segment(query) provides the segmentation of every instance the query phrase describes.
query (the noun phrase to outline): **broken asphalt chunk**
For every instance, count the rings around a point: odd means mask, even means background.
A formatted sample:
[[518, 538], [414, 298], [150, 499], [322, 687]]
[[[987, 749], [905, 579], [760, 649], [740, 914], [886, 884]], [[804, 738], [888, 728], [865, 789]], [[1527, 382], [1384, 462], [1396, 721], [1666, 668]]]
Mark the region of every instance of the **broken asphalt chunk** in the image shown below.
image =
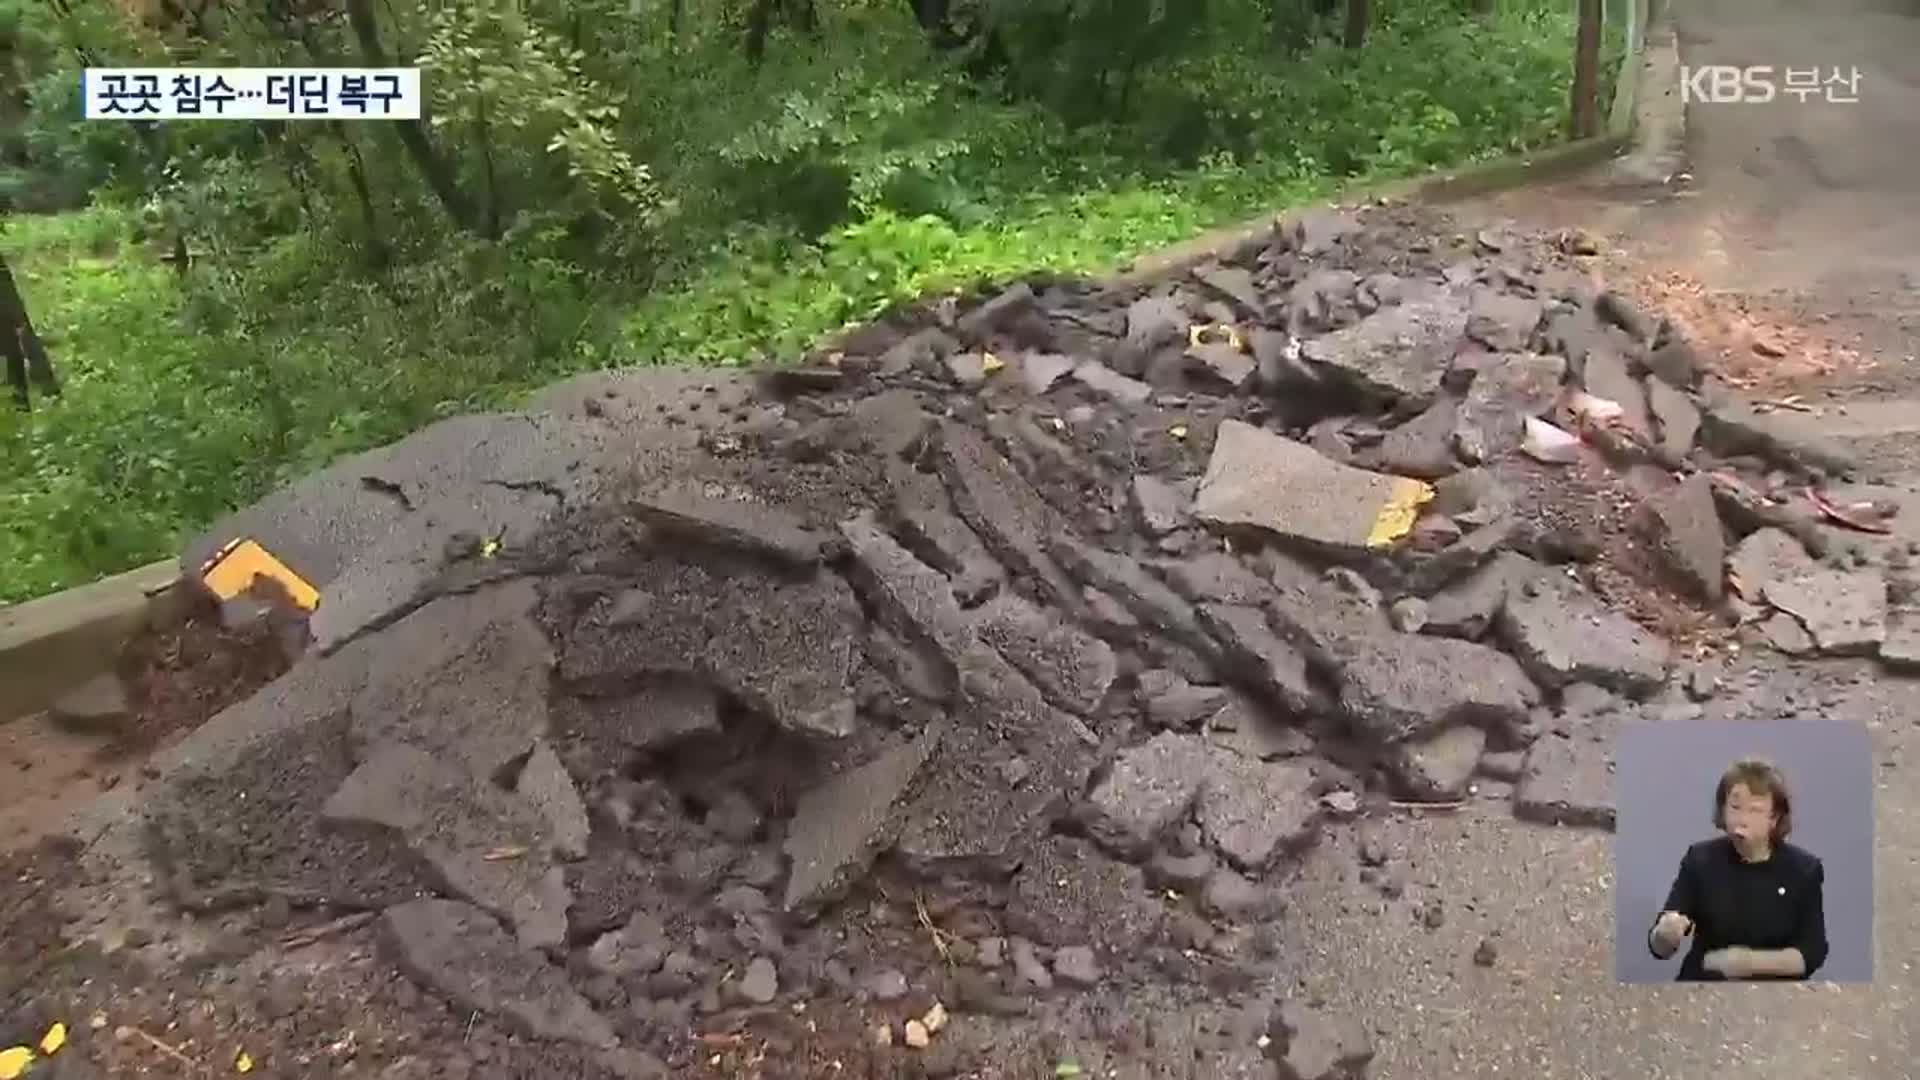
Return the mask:
[[414, 747], [392, 743], [375, 749], [327, 801], [321, 813], [330, 821], [392, 828], [433, 870], [449, 890], [511, 922], [522, 945], [535, 949], [564, 943], [570, 899], [561, 870], [554, 866], [548, 852], [551, 842], [550, 827], [529, 804], [483, 780], [476, 779]]
[[1341, 706], [1353, 731], [1379, 744], [1400, 743], [1449, 725], [1470, 724], [1504, 731], [1523, 724], [1531, 707], [1540, 701], [1540, 693], [1512, 657], [1483, 645], [1446, 638], [1395, 633], [1355, 639], [1341, 667]]
[[1667, 643], [1620, 613], [1605, 607], [1582, 588], [1556, 575], [1543, 575], [1510, 590], [1496, 623], [1501, 639], [1536, 682], [1553, 689], [1579, 680], [1633, 695], [1651, 693], [1663, 683], [1672, 653]]
[[1302, 357], [1325, 370], [1327, 375], [1366, 395], [1419, 407], [1427, 403], [1439, 387], [1441, 377], [1467, 330], [1468, 308], [1460, 296], [1442, 288], [1410, 289], [1400, 304], [1382, 309], [1351, 326], [1303, 342]]
[[1824, 569], [1807, 572], [1788, 579], [1768, 581], [1763, 594], [1768, 602], [1801, 621], [1820, 652], [1830, 655], [1874, 655], [1887, 636], [1887, 584], [1883, 572], [1876, 568], [1845, 571]]
[[855, 629], [863, 619], [850, 588], [836, 575], [819, 574], [804, 582], [786, 581], [752, 573], [725, 573], [692, 563], [653, 558], [630, 575], [636, 585], [577, 627], [561, 660], [561, 671], [568, 679], [586, 681], [650, 674], [690, 675], [730, 693], [780, 727], [797, 735], [837, 739], [851, 734], [855, 722], [850, 686]]
[[548, 822], [551, 849], [561, 859], [576, 860], [586, 857], [590, 825], [585, 807], [572, 780], [551, 746], [544, 740], [537, 745], [521, 771], [515, 787], [516, 793], [525, 800]]
[[570, 986], [566, 976], [540, 953], [515, 942], [488, 913], [466, 904], [445, 900], [423, 899], [388, 908], [381, 917], [383, 936], [399, 967], [416, 981], [470, 1011], [501, 1017], [533, 1037], [574, 1043], [604, 1049], [618, 1045], [612, 1025]]
[[1082, 814], [1089, 836], [1120, 857], [1137, 859], [1146, 855], [1164, 834], [1187, 817], [1211, 773], [1213, 759], [1205, 743], [1191, 736], [1166, 732], [1122, 753], [1090, 794]]
[[935, 727], [912, 742], [893, 748], [867, 763], [833, 777], [801, 797], [782, 848], [792, 862], [783, 906], [789, 911], [811, 910], [836, 898], [864, 872], [872, 858], [889, 844], [898, 830], [900, 805], [917, 776], [938, 748], [941, 731]]
[[1005, 590], [974, 614], [974, 628], [979, 637], [1025, 674], [1056, 704], [1086, 716], [1096, 711], [1119, 672], [1115, 655], [1106, 643], [1037, 606], [1011, 590]]
[[798, 571], [810, 571], [820, 562], [825, 538], [779, 507], [726, 496], [694, 482], [678, 482], [637, 498], [632, 505], [634, 514], [651, 529], [673, 538], [762, 557], [782, 567]]
[[1177, 643], [1201, 653], [1203, 659], [1214, 660], [1219, 657], [1219, 647], [1201, 627], [1193, 608], [1175, 592], [1132, 559], [1084, 544], [1069, 537], [1055, 537], [1051, 548], [1063, 564], [1086, 585], [1114, 598], [1142, 623], [1166, 634]]
[[1080, 841], [1055, 835], [1046, 839], [1024, 855], [1008, 906], [1008, 917], [1015, 931], [1025, 937], [1054, 948], [1081, 946], [1095, 940], [1120, 955], [1129, 955], [1152, 939], [1163, 917], [1161, 905], [1146, 888], [1141, 870], [1115, 861]]
[[1034, 580], [1046, 599], [1074, 614], [1078, 610], [1079, 596], [1046, 548], [1050, 541], [1069, 532], [1065, 522], [991, 445], [971, 429], [948, 420], [940, 425], [940, 467], [959, 515], [1007, 565]]
[[950, 578], [955, 596], [965, 603], [975, 603], [998, 588], [1005, 578], [1005, 568], [993, 557], [977, 534], [952, 512], [948, 494], [938, 477], [923, 473], [904, 462], [892, 462], [889, 467], [889, 479], [894, 495], [894, 520], [901, 534], [918, 549], [927, 561]]
[[1694, 598], [1711, 603], [1717, 602], [1724, 593], [1724, 566], [1727, 554], [1725, 537], [1715, 504], [1711, 480], [1704, 474], [1696, 474], [1645, 503], [1641, 527], [1671, 572]]
[[1209, 845], [1239, 870], [1256, 878], [1265, 872], [1277, 857], [1298, 851], [1316, 839], [1319, 823], [1319, 805], [1312, 793], [1313, 778], [1306, 766], [1290, 762], [1265, 763], [1224, 749], [1214, 748], [1210, 774], [1194, 814]]
[[1119, 373], [1097, 361], [1089, 360], [1081, 363], [1071, 372], [1075, 379], [1102, 396], [1124, 405], [1136, 406], [1144, 404], [1154, 391], [1150, 384]]

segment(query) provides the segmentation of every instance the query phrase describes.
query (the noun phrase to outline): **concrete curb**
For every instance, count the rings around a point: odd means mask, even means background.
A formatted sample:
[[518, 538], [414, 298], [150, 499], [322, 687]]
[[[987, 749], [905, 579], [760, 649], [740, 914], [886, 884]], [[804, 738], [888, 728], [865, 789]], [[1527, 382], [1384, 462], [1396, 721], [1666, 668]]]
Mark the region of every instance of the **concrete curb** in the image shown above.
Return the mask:
[[151, 564], [83, 586], [0, 609], [0, 723], [43, 711], [62, 695], [98, 675], [112, 670], [126, 641], [141, 629], [166, 625], [178, 615], [182, 594], [178, 562], [171, 559]]
[[1663, 0], [1634, 0], [1629, 19], [1628, 39], [1608, 116], [1607, 133], [1527, 153], [1510, 155], [1454, 170], [1445, 170], [1418, 177], [1360, 186], [1345, 191], [1331, 203], [1292, 208], [1205, 233], [1192, 240], [1139, 257], [1123, 265], [1111, 279], [1116, 287], [1132, 287], [1184, 271], [1275, 232], [1285, 230], [1305, 216], [1331, 206], [1354, 206], [1380, 200], [1446, 203], [1569, 176], [1632, 151], [1640, 128], [1641, 83], [1647, 67], [1646, 49], [1650, 30], [1665, 14]]

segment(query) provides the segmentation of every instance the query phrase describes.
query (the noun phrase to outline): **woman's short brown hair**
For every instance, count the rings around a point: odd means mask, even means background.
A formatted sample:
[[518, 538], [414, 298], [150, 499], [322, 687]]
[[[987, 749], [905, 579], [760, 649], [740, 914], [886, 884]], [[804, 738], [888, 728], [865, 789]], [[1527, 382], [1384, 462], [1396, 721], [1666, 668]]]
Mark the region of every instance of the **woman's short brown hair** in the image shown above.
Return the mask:
[[1791, 832], [1791, 794], [1784, 774], [1769, 762], [1754, 757], [1738, 760], [1724, 772], [1717, 785], [1711, 822], [1718, 829], [1725, 830], [1725, 801], [1734, 785], [1741, 785], [1754, 794], [1770, 796], [1776, 820], [1771, 832], [1771, 843], [1777, 845], [1785, 841]]

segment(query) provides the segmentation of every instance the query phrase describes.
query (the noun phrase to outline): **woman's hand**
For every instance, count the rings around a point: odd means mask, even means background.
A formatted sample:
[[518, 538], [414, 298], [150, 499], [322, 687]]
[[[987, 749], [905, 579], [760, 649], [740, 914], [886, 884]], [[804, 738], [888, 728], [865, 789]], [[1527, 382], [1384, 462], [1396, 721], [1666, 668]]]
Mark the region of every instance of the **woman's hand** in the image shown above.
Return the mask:
[[1660, 914], [1652, 931], [1652, 940], [1662, 955], [1670, 955], [1677, 950], [1682, 941], [1693, 932], [1693, 922], [1685, 916], [1677, 912], [1668, 911]]
[[1702, 965], [1706, 971], [1717, 973], [1728, 979], [1747, 979], [1756, 973], [1754, 950], [1736, 946], [1709, 951], [1703, 956]]

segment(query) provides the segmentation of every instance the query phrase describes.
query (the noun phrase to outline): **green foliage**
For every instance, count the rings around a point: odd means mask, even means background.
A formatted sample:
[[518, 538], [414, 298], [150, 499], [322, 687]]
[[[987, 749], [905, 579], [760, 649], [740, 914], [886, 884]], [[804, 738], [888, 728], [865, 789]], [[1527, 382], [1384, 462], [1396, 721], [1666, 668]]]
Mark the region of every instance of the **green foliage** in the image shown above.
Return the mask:
[[[375, 2], [384, 49], [428, 67], [430, 152], [443, 160], [457, 195], [500, 223], [497, 236], [460, 227], [390, 124], [172, 123], [148, 146], [122, 125], [73, 123], [77, 41], [113, 62], [350, 63], [359, 50], [344, 20], [289, 14], [312, 6], [231, 6], [215, 39], [131, 31], [98, 10], [57, 23], [36, 0], [0, 0], [0, 39], [17, 41], [5, 102], [34, 105], [25, 134], [0, 139], [0, 191], [94, 192], [93, 208], [60, 216], [16, 218], [0, 238], [67, 388], [29, 413], [0, 412], [0, 601], [17, 600], [166, 555], [213, 519], [298, 475], [451, 414], [511, 405], [523, 392], [580, 369], [671, 360], [724, 364], [795, 356], [827, 333], [930, 293], [971, 288], [1040, 268], [1088, 273], [1256, 212], [1332, 194], [1339, 186], [1541, 145], [1557, 137], [1565, 103], [1573, 25], [1561, 3], [1508, 0], [1490, 20], [1421, 0], [1379, 0], [1368, 47], [1347, 51], [1324, 34], [1338, 13], [1312, 0], [953, 0], [950, 22], [931, 35], [900, 0], [815, 0], [812, 30], [789, 2], [757, 63], [746, 56], [739, 0], [685, 0], [677, 34], [666, 3], [442, 0]], [[179, 242], [194, 256], [184, 276], [161, 261]]]

